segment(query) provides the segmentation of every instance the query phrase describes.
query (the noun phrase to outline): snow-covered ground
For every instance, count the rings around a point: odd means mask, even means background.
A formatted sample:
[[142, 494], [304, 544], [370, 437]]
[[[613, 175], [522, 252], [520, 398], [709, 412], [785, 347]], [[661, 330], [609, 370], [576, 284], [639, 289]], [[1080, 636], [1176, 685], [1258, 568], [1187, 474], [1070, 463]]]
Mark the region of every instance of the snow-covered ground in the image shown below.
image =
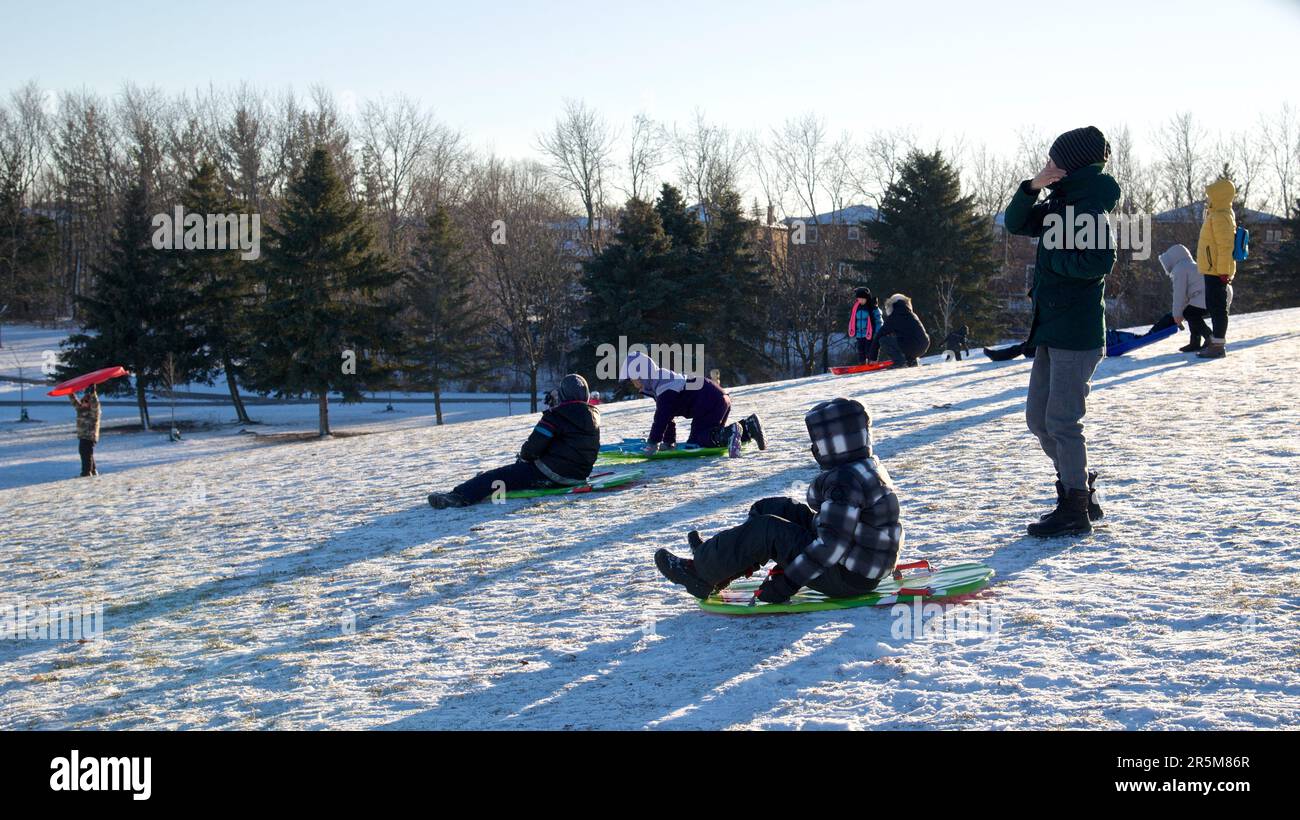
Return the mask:
[[[532, 417], [492, 418], [439, 428], [423, 425], [328, 441], [250, 445], [126, 469], [129, 436], [105, 437], [102, 477], [22, 485], [0, 491], [0, 604], [105, 605], [103, 638], [86, 642], [0, 641], [0, 728], [208, 728], [1240, 728], [1300, 726], [1300, 535], [1300, 309], [1233, 318], [1229, 359], [1204, 362], [1176, 352], [1172, 339], [1100, 365], [1087, 425], [1108, 511], [1103, 527], [1084, 540], [1031, 540], [1022, 526], [1049, 506], [1052, 475], [1021, 420], [1029, 362], [972, 361], [851, 377], [820, 377], [732, 390], [737, 413], [761, 412], [772, 446], [739, 459], [655, 464], [646, 484], [621, 492], [434, 512], [423, 498], [481, 468], [510, 460]], [[878, 451], [897, 482], [908, 532], [905, 558], [988, 562], [999, 575], [981, 597], [937, 613], [870, 609], [745, 619], [710, 616], [656, 574], [650, 556], [659, 545], [685, 550], [685, 532], [735, 525], [755, 498], [801, 491], [815, 473], [801, 419], [805, 408], [836, 393], [860, 398], [875, 414]], [[603, 424], [609, 439], [645, 433], [651, 407], [637, 402], [607, 409]], [[43, 459], [47, 444], [5, 438], [3, 466], [15, 470], [27, 450]]]

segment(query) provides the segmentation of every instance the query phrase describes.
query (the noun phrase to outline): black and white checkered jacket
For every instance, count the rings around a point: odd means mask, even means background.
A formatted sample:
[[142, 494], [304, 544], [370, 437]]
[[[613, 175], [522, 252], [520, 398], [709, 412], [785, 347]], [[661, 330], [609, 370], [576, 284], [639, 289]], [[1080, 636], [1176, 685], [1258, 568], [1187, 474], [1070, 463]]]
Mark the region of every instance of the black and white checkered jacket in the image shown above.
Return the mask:
[[787, 580], [795, 587], [803, 587], [836, 564], [842, 564], [848, 570], [869, 579], [881, 579], [893, 571], [904, 539], [898, 501], [884, 467], [873, 457], [823, 471], [808, 488], [807, 503], [817, 513], [814, 524], [817, 536], [784, 571]]
[[815, 405], [804, 417], [816, 460], [823, 470], [808, 488], [807, 503], [814, 510], [816, 537], [784, 571], [786, 581], [797, 590], [837, 564], [869, 579], [881, 579], [894, 569], [903, 541], [898, 501], [886, 470], [871, 453], [870, 418], [862, 404], [854, 400], [838, 398]]

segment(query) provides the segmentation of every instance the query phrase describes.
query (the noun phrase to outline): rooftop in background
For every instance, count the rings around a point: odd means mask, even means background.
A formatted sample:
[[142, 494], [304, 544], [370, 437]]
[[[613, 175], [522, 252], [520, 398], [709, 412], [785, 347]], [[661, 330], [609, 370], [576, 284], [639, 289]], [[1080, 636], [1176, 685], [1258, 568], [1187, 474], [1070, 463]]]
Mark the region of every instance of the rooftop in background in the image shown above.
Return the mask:
[[788, 225], [798, 220], [802, 220], [806, 224], [830, 225], [837, 224], [855, 225], [865, 221], [876, 221], [879, 217], [879, 213], [875, 208], [865, 205], [852, 205], [844, 208], [816, 215], [816, 217], [803, 216], [786, 218], [783, 223]]
[[[1197, 202], [1178, 208], [1164, 211], [1156, 214], [1152, 217], [1154, 222], [1169, 223], [1200, 223], [1203, 219], [1204, 203]], [[1234, 208], [1235, 212], [1241, 221], [1256, 224], [1262, 224], [1282, 222], [1283, 218], [1277, 215], [1246, 208]]]

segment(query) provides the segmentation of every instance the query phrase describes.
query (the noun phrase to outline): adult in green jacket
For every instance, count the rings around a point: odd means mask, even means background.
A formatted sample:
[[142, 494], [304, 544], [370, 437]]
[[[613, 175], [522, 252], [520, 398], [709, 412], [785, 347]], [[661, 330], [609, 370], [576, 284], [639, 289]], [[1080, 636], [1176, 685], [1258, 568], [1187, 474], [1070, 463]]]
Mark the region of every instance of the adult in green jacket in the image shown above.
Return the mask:
[[[1116, 254], [1108, 217], [1120, 198], [1119, 185], [1103, 171], [1111, 149], [1101, 131], [1090, 126], [1061, 134], [1051, 147], [1046, 165], [1033, 179], [1022, 182], [1005, 211], [1005, 227], [1011, 233], [1038, 238], [1032, 291], [1033, 315], [1027, 346], [1035, 350], [1026, 408], [1027, 423], [1057, 470], [1057, 507], [1028, 528], [1031, 535], [1046, 536], [1087, 533], [1102, 511], [1095, 501], [1095, 474], [1089, 471], [1083, 424], [1091, 380], [1105, 347], [1105, 277], [1115, 264]], [[1039, 202], [1040, 192], [1050, 188], [1049, 196]]]

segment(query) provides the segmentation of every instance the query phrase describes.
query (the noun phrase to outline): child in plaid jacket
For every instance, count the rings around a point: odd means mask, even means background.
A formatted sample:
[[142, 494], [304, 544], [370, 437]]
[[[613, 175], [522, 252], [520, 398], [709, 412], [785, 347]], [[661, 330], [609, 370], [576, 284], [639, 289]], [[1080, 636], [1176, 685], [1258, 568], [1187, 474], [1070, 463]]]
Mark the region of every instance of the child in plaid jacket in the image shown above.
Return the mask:
[[663, 549], [654, 556], [661, 573], [701, 599], [772, 560], [777, 565], [756, 594], [759, 601], [783, 603], [805, 585], [830, 597], [853, 597], [873, 590], [895, 567], [903, 539], [898, 502], [886, 469], [872, 454], [868, 414], [860, 402], [839, 398], [816, 405], [805, 417], [814, 457], [823, 471], [810, 483], [806, 505], [783, 497], [766, 498], [754, 503], [744, 523], [702, 541], [694, 531], [689, 536], [694, 558], [685, 560]]

